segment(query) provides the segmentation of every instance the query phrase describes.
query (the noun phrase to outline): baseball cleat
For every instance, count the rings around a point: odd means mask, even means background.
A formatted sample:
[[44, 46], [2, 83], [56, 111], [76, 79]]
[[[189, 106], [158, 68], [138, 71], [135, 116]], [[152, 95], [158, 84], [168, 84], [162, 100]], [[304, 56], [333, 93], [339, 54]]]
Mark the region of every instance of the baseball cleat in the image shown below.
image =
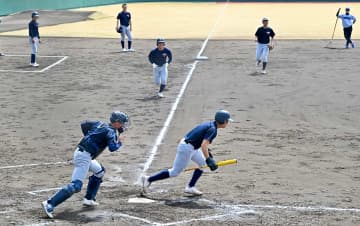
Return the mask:
[[354, 43], [351, 44], [353, 49], [354, 47], [355, 49], [355, 44]]
[[261, 73], [262, 74], [266, 74], [267, 73], [266, 70], [262, 70]]
[[127, 52], [128, 51], [125, 47], [124, 49], [123, 47], [122, 52]]
[[164, 96], [162, 92], [159, 92], [158, 95], [160, 98], [163, 98]]
[[98, 206], [99, 204], [99, 203], [93, 200], [89, 200], [85, 198], [83, 200], [83, 206], [90, 207]]
[[135, 52], [135, 49], [131, 49], [133, 48], [126, 50], [130, 52]]
[[143, 192], [145, 193], [147, 192], [147, 188], [149, 188], [151, 184], [151, 182], [149, 182], [149, 176], [142, 176], [142, 184]]
[[30, 65], [33, 67], [39, 67], [39, 64], [37, 63], [31, 63]]
[[50, 205], [47, 201], [43, 201], [42, 204], [42, 208], [43, 206], [44, 211], [47, 215], [49, 218], [53, 218], [53, 214], [52, 214], [54, 209], [51, 204]]
[[197, 196], [204, 194], [195, 187], [191, 187], [187, 186], [184, 191], [185, 193], [195, 195], [199, 195]]
[[5, 54], [1, 53], [0, 52], [0, 56], [5, 56]]

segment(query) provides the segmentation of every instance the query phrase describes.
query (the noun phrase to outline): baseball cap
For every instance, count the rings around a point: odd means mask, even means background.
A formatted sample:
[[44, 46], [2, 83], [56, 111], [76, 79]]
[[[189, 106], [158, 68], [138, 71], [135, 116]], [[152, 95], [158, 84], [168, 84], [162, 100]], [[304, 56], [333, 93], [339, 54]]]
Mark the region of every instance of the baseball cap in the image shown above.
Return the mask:
[[270, 20], [266, 17], [264, 17], [263, 16], [262, 21], [268, 21]]
[[350, 7], [346, 7], [345, 9], [346, 11], [350, 11]]
[[34, 17], [39, 17], [39, 13], [37, 11], [33, 11], [35, 12], [32, 12], [31, 16]]

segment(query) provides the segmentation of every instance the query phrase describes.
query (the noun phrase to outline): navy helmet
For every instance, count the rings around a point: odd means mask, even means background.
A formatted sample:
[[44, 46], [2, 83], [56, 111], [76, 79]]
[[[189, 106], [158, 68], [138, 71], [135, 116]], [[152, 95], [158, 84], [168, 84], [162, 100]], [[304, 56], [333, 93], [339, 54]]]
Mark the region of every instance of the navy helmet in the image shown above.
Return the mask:
[[113, 111], [110, 117], [110, 122], [113, 123], [118, 122], [122, 123], [125, 127], [128, 127], [130, 122], [129, 117], [126, 113], [118, 111], [114, 111], [114, 113]]
[[220, 110], [216, 112], [215, 116], [215, 120], [217, 123], [224, 124], [224, 123], [230, 121], [234, 121], [231, 118], [231, 116], [229, 112], [225, 110]]
[[161, 43], [164, 43], [165, 45], [165, 39], [163, 38], [157, 38], [156, 42], [156, 46], [157, 45]]
[[33, 11], [31, 15], [32, 18], [37, 17], [39, 17], [39, 13], [37, 11]]

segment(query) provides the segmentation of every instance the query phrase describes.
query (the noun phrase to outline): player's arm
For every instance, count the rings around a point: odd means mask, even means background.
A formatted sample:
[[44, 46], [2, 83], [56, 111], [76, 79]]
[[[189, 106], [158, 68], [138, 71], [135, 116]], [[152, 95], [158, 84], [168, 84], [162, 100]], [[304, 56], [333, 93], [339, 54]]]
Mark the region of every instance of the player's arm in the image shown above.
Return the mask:
[[130, 15], [129, 22], [130, 27], [130, 31], [132, 31], [133, 26], [132, 25], [132, 21], [131, 14], [128, 15]]
[[273, 46], [273, 42], [275, 38], [275, 34], [273, 30], [271, 30], [270, 37], [270, 45]]
[[153, 51], [151, 51], [148, 56], [148, 59], [151, 64], [154, 64], [153, 55]]
[[210, 141], [206, 139], [205, 138], [202, 142], [201, 147], [201, 149], [204, 155], [205, 159], [209, 158], [209, 154], [208, 147], [210, 143]]
[[355, 16], [353, 16], [353, 24], [357, 23], [355, 22], [357, 21]]
[[258, 28], [255, 34], [255, 42], [259, 41], [258, 40], [259, 30]]
[[112, 130], [108, 132], [107, 137], [108, 143], [108, 147], [109, 151], [113, 152], [118, 150], [122, 145], [121, 139], [118, 139], [117, 134]]
[[119, 29], [120, 24], [120, 20], [118, 19], [117, 18], [115, 30], [118, 31]]
[[172, 53], [169, 49], [168, 52], [168, 62], [166, 63], [170, 64], [172, 61]]

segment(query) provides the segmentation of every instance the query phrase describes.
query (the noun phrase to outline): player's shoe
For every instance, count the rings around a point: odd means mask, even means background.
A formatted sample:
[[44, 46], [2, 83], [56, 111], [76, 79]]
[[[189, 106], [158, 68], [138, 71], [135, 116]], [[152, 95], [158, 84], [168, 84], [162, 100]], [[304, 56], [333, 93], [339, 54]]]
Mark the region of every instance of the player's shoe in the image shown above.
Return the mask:
[[355, 44], [354, 43], [351, 44], [353, 49], [354, 47], [355, 49]]
[[195, 187], [191, 187], [187, 186], [184, 191], [185, 193], [199, 196], [203, 194], [201, 191], [200, 191]]
[[98, 206], [99, 204], [99, 203], [93, 200], [89, 200], [85, 198], [83, 200], [83, 206], [90, 207]]
[[135, 52], [135, 49], [129, 48], [131, 49], [126, 50], [130, 52]]
[[127, 52], [128, 51], [125, 47], [124, 49], [123, 47], [122, 52]]
[[262, 70], [261, 73], [262, 74], [267, 74], [266, 70]]
[[5, 54], [1, 53], [0, 52], [0, 56], [5, 56]]
[[49, 218], [53, 218], [53, 214], [52, 214], [54, 209], [53, 206], [46, 201], [44, 201], [42, 202], [42, 206], [44, 210], [44, 211], [47, 215]]
[[159, 92], [158, 95], [158, 97], [163, 98], [164, 96], [165, 95], [161, 92]]
[[148, 179], [149, 179], [149, 176], [142, 176], [141, 181], [142, 179], [142, 184], [143, 192], [146, 193], [148, 188], [150, 187], [151, 183]]
[[29, 64], [33, 67], [39, 67], [39, 64], [37, 63], [31, 63]]

